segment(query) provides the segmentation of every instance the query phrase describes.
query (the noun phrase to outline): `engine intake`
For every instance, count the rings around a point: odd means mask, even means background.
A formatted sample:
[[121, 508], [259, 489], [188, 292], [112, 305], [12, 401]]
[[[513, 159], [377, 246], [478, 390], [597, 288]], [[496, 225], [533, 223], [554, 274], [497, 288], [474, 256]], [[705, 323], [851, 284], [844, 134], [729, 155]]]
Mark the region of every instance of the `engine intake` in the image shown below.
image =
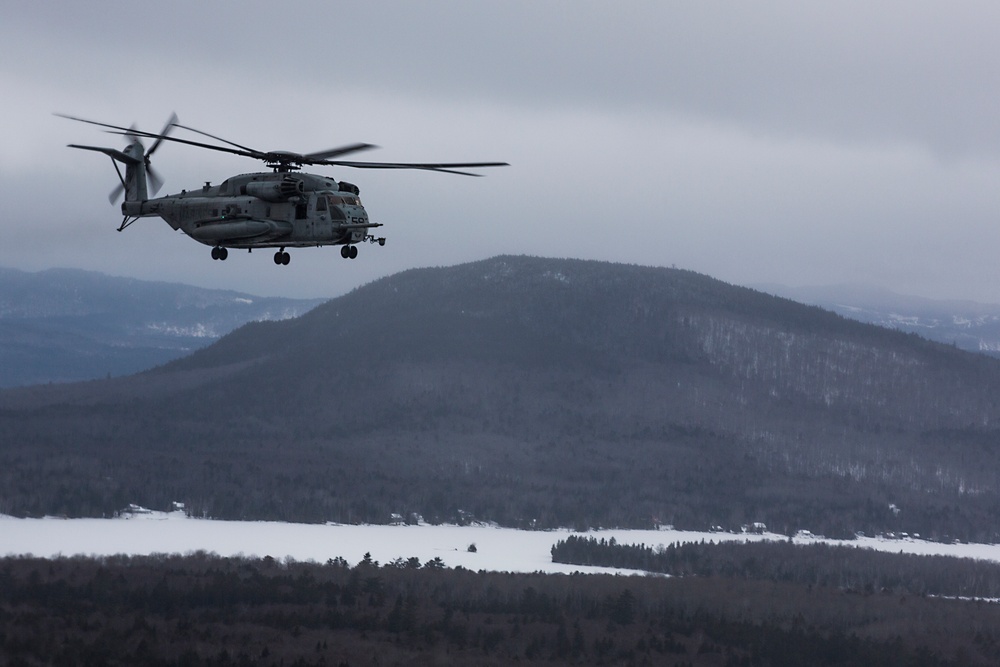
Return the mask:
[[355, 195], [359, 195], [360, 193], [358, 186], [344, 181], [339, 181], [339, 191], [352, 193]]
[[246, 184], [246, 194], [271, 202], [283, 202], [302, 195], [305, 191], [304, 181], [288, 176], [279, 181], [251, 182]]

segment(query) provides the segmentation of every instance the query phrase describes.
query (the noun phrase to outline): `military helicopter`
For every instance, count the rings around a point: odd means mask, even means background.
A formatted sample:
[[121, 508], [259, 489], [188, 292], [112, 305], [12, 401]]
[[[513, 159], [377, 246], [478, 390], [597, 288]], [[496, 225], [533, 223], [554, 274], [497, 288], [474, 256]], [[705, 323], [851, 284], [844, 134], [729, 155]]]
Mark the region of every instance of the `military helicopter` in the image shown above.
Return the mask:
[[[106, 128], [111, 133], [123, 135], [129, 144], [123, 150], [95, 146], [68, 144], [73, 148], [100, 152], [111, 157], [121, 182], [108, 197], [113, 204], [123, 192], [121, 232], [142, 217], [162, 217], [171, 227], [212, 248], [212, 260], [227, 260], [229, 249], [277, 248], [273, 263], [287, 266], [291, 259], [285, 248], [340, 245], [342, 258], [356, 259], [360, 242], [385, 244], [386, 238], [369, 233], [383, 224], [371, 222], [359, 196], [359, 188], [353, 184], [314, 174], [298, 173], [302, 166], [335, 166], [368, 169], [416, 169], [471, 176], [480, 176], [461, 169], [506, 166], [503, 162], [435, 163], [405, 163], [363, 162], [332, 159], [376, 147], [368, 143], [358, 143], [306, 154], [283, 151], [261, 151], [179, 124], [174, 113], [159, 134], [58, 114], [62, 117]], [[206, 181], [202, 187], [159, 198], [149, 198], [150, 185], [154, 196], [164, 182], [151, 167], [150, 158], [164, 140], [262, 160], [271, 171], [236, 175], [215, 186]], [[221, 146], [167, 135], [176, 127], [226, 144]], [[154, 140], [149, 150], [145, 150], [142, 139]], [[124, 176], [118, 163], [125, 164]]]

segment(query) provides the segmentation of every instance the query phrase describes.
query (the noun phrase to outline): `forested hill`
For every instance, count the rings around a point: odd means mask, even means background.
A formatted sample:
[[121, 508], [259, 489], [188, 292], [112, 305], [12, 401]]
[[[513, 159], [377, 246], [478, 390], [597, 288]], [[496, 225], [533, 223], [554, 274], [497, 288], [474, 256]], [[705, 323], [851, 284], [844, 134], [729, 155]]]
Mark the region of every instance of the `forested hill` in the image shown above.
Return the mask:
[[502, 257], [454, 267], [412, 270], [374, 282], [292, 321], [250, 324], [185, 359], [130, 379], [0, 393], [0, 453], [0, 512], [91, 514], [111, 511], [132, 502], [160, 507], [183, 500], [193, 512], [223, 517], [378, 522], [418, 514], [429, 520], [486, 519], [517, 526], [671, 524], [699, 528], [765, 522], [771, 530], [809, 529], [829, 535], [892, 530], [987, 540], [1000, 535], [1000, 439], [1000, 362], [684, 271], [571, 260]]

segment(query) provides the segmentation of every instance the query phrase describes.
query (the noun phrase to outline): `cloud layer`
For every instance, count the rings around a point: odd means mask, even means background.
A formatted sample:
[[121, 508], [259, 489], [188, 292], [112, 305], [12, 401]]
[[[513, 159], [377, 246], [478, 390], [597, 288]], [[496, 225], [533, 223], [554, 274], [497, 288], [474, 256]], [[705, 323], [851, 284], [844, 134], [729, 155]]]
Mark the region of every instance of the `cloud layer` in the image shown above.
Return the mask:
[[[510, 252], [682, 266], [742, 284], [772, 282], [794, 285], [864, 281], [919, 295], [1000, 302], [996, 256], [1000, 135], [995, 109], [1000, 73], [994, 38], [1000, 31], [1000, 6], [986, 2], [766, 3], [431, 2], [174, 3], [158, 6], [111, 2], [55, 6], [13, 0], [0, 27], [0, 82], [5, 92], [4, 124], [0, 130], [0, 222], [7, 242], [0, 247], [0, 265], [29, 269], [65, 266], [289, 296], [333, 296], [376, 277], [414, 266], [447, 264]], [[53, 110], [156, 131], [174, 109], [184, 123], [253, 147], [307, 152], [359, 140], [383, 145], [370, 159], [412, 161], [507, 160], [513, 165], [479, 180], [429, 173], [334, 172], [357, 185], [373, 219], [386, 223], [387, 247], [366, 249], [350, 264], [331, 248], [296, 251], [290, 267], [275, 267], [266, 255], [233, 256], [225, 264], [210, 261], [208, 250], [150, 218], [117, 235], [118, 214], [105, 197], [117, 181], [108, 159], [64, 148], [70, 142], [119, 146], [120, 138], [52, 116]], [[155, 164], [172, 192], [260, 168], [249, 161], [172, 145], [156, 152]]]

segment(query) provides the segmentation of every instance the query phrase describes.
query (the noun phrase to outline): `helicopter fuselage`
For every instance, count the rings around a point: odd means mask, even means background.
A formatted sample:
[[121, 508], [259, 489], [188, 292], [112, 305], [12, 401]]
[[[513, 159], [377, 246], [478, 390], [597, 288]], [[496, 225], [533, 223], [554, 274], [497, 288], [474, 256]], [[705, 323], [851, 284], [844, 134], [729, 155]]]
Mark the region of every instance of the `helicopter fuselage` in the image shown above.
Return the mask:
[[204, 244], [220, 248], [297, 247], [356, 244], [367, 240], [384, 244], [384, 239], [371, 236], [368, 231], [382, 225], [371, 222], [360, 200], [358, 188], [351, 184], [315, 174], [279, 172], [262, 172], [235, 176], [214, 187], [208, 183], [196, 190], [184, 190], [177, 194], [139, 201], [127, 201], [122, 204], [123, 215], [133, 218], [155, 216], [161, 217], [173, 228]]

